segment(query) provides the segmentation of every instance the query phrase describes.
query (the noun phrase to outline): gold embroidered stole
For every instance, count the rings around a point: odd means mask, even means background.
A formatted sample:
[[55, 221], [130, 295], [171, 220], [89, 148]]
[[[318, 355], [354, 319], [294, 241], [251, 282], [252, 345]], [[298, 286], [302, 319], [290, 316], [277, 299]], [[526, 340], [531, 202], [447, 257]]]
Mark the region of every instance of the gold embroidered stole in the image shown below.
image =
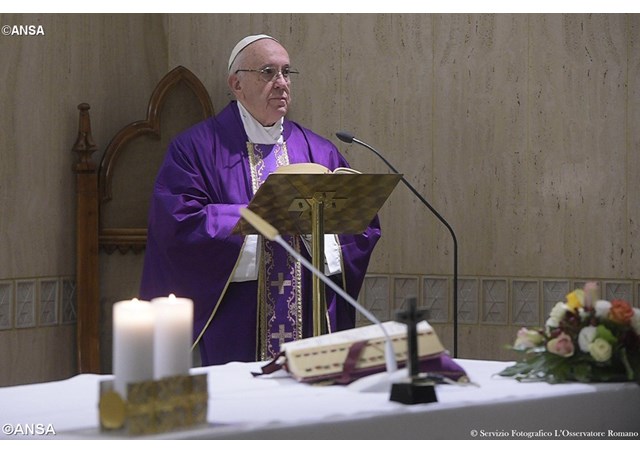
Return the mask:
[[[279, 353], [281, 343], [303, 338], [302, 309], [302, 268], [300, 263], [292, 257], [278, 244], [262, 238], [260, 242], [261, 248], [258, 277], [258, 305], [257, 346], [259, 360], [267, 360], [274, 357]], [[286, 143], [270, 145], [247, 143], [247, 147], [251, 172], [252, 189], [254, 194], [269, 175], [279, 167], [289, 164]], [[282, 236], [295, 250], [300, 251], [300, 236]]]

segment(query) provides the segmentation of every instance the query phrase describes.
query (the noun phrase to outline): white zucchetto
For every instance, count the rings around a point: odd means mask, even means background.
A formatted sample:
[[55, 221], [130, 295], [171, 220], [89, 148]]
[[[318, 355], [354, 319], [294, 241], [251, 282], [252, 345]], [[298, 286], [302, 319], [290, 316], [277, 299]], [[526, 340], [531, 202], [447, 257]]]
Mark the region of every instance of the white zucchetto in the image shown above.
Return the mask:
[[264, 39], [270, 39], [278, 42], [278, 40], [268, 35], [264, 34], [259, 34], [257, 35], [251, 35], [246, 37], [239, 41], [233, 49], [230, 56], [228, 64], [228, 70], [230, 70], [234, 61], [242, 50], [251, 44], [259, 40]]

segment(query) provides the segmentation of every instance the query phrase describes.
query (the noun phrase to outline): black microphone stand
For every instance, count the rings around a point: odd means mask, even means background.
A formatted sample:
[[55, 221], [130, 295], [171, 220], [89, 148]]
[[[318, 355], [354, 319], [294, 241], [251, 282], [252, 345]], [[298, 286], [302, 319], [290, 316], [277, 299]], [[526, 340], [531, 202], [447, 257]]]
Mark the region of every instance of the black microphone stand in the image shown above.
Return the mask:
[[[454, 347], [453, 356], [457, 359], [458, 327], [458, 245], [456, 236], [452, 228], [449, 224], [413, 186], [401, 175], [401, 180], [411, 191], [438, 219], [448, 230], [452, 238], [454, 254], [453, 269], [453, 309], [454, 313], [453, 320], [453, 335]], [[347, 132], [339, 132], [335, 135], [342, 141], [348, 143], [355, 142], [367, 148], [373, 152], [396, 174], [400, 174], [378, 151], [366, 143], [356, 138], [351, 134]]]

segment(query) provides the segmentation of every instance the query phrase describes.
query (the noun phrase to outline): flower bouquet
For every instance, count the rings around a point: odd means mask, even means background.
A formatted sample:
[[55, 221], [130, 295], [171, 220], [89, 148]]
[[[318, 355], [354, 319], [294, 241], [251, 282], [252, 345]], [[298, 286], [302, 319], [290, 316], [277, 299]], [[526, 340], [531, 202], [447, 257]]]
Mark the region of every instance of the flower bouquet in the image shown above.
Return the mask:
[[598, 285], [593, 282], [588, 282], [583, 289], [577, 289], [566, 295], [565, 300], [559, 302], [554, 306], [544, 327], [539, 329], [522, 328], [518, 331], [515, 343], [509, 348], [522, 354], [521, 358], [513, 365], [500, 372], [501, 376], [513, 377], [519, 380], [535, 380], [556, 383], [568, 381], [592, 382], [631, 381], [640, 382], [640, 310], [623, 300], [600, 301]]

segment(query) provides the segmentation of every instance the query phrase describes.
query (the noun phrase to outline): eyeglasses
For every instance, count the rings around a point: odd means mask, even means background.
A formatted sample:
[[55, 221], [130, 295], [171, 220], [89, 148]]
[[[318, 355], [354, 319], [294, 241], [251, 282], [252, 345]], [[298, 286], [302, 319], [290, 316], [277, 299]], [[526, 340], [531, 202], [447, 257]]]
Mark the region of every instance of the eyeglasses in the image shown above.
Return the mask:
[[277, 69], [276, 67], [268, 66], [261, 69], [239, 69], [235, 71], [236, 75], [239, 72], [253, 72], [258, 73], [259, 77], [265, 82], [270, 82], [274, 81], [281, 75], [287, 83], [291, 80], [291, 76], [299, 74], [299, 71], [288, 67]]

